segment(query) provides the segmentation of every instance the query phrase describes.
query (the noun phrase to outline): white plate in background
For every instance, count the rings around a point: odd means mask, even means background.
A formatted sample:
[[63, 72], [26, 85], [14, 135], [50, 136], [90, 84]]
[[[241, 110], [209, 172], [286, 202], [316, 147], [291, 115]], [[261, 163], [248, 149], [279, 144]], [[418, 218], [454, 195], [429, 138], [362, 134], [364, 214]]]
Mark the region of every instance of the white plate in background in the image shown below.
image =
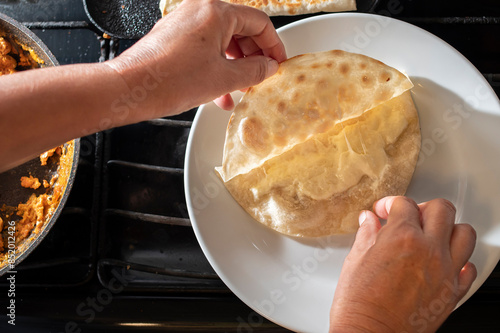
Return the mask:
[[[318, 16], [296, 22], [278, 30], [290, 57], [302, 53], [339, 49], [365, 54], [408, 74], [415, 86], [411, 91], [420, 116], [422, 132], [422, 149], [419, 162], [407, 194], [418, 202], [444, 196], [458, 207], [457, 221], [473, 224], [478, 234], [477, 245], [471, 260], [477, 267], [478, 277], [464, 300], [470, 297], [488, 277], [500, 258], [500, 172], [500, 107], [498, 98], [487, 82], [474, 66], [453, 48], [435, 36], [415, 26], [390, 18], [367, 14], [351, 13], [339, 13]], [[292, 238], [278, 233], [253, 220], [228, 193], [214, 172], [214, 167], [221, 164], [226, 127], [230, 114], [211, 103], [200, 107], [193, 124], [188, 142], [185, 170], [185, 186], [188, 209], [196, 236], [204, 252], [217, 274], [238, 297], [255, 311], [274, 322], [294, 331], [305, 332], [327, 332], [330, 306], [343, 262], [350, 249], [354, 236], [350, 235], [305, 239]], [[262, 325], [252, 314], [247, 318], [240, 318], [242, 332]], [[235, 101], [242, 95], [235, 93]]]

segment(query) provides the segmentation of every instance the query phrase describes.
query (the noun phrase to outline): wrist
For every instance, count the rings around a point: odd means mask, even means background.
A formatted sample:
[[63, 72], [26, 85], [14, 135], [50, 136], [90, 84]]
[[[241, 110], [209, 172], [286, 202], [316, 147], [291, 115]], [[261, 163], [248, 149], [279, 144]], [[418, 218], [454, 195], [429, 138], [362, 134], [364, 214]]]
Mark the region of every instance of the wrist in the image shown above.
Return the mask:
[[134, 122], [176, 114], [188, 109], [183, 104], [182, 93], [178, 74], [175, 66], [168, 66], [169, 58], [165, 57], [158, 59], [154, 56], [149, 56], [142, 57], [136, 54], [124, 53], [118, 57], [103, 64], [112, 70], [121, 82], [126, 86], [126, 90], [120, 96], [120, 103], [122, 107], [126, 107], [134, 117]]
[[350, 333], [390, 333], [411, 332], [412, 330], [405, 327], [405, 323], [397, 313], [393, 313], [389, 310], [372, 303], [367, 309], [367, 302], [349, 302], [342, 304], [345, 306], [333, 306], [330, 318], [330, 328], [329, 332]]
[[396, 333], [403, 332], [403, 329], [396, 329], [378, 320], [373, 318], [358, 317], [354, 320], [336, 320], [334, 323], [332, 320], [329, 330], [330, 333]]

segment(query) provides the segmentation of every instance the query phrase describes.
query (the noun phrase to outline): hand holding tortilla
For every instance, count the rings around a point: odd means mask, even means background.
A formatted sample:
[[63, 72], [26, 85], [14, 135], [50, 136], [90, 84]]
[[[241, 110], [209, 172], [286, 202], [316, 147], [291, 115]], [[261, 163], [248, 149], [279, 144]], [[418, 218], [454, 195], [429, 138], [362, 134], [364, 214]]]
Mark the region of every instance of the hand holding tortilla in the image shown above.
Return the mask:
[[[360, 227], [352, 248], [344, 263], [333, 301], [330, 319], [330, 332], [352, 331], [354, 327], [363, 332], [435, 332], [468, 291], [477, 274], [476, 267], [469, 261], [475, 245], [476, 237], [474, 229], [469, 224], [455, 224], [456, 209], [448, 200], [438, 199], [418, 204], [409, 198], [401, 197], [386, 197], [375, 203], [372, 211], [365, 211], [360, 216]], [[387, 224], [382, 227], [379, 218], [387, 220]]]
[[387, 195], [404, 195], [413, 173], [420, 148], [420, 134], [418, 116], [409, 92], [412, 84], [407, 77], [395, 69], [369, 57], [338, 50], [296, 56], [282, 63], [276, 75], [249, 89], [236, 108], [228, 125], [222, 166], [217, 169], [227, 188], [244, 209], [258, 221], [282, 233], [297, 236], [320, 236], [339, 233], [354, 232], [357, 228], [357, 216], [360, 210], [368, 208], [376, 200]]
[[[175, 115], [208, 102], [231, 91], [248, 88], [277, 71], [278, 63], [286, 58], [284, 47], [267, 15], [253, 8], [242, 6], [233, 6], [225, 2], [185, 1], [176, 11], [158, 22], [150, 33], [117, 57], [104, 63], [84, 64], [74, 64], [52, 68], [44, 68], [35, 73], [28, 71], [5, 76], [0, 81], [1, 117], [8, 117], [9, 121], [0, 121], [0, 130], [4, 138], [15, 138], [15, 140], [0, 140], [0, 172], [13, 167], [41, 153], [73, 138], [115, 127], [155, 118]], [[228, 60], [224, 54], [234, 35], [245, 36], [259, 46], [263, 55]], [[141, 98], [134, 98], [137, 89], [144, 92]], [[26, 129], [21, 130], [11, 124], [23, 124]], [[197, 15], [198, 20], [185, 19]], [[28, 118], [30, 127], [26, 127]]]

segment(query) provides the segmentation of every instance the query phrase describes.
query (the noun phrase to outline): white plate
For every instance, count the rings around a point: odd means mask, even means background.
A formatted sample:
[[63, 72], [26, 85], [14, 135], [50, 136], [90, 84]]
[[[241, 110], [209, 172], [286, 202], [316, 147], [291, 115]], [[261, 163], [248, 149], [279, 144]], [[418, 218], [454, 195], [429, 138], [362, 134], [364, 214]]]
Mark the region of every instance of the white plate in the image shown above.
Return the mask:
[[[407, 195], [418, 201], [444, 196], [458, 207], [458, 221], [471, 223], [478, 232], [477, 246], [471, 260], [477, 266], [478, 276], [466, 298], [476, 291], [492, 271], [500, 257], [500, 108], [498, 98], [481, 74], [460, 54], [446, 43], [422, 29], [394, 19], [366, 14], [344, 13], [319, 16], [296, 22], [280, 29], [279, 33], [286, 46], [288, 56], [332, 49], [341, 49], [361, 53], [380, 60], [408, 74], [414, 83], [413, 96], [420, 115], [423, 139], [421, 156]], [[254, 310], [274, 322], [295, 331], [306, 332], [327, 332], [330, 306], [343, 261], [353, 241], [353, 236], [336, 236], [313, 239], [297, 239], [285, 236], [266, 228], [255, 221], [233, 200], [213, 171], [214, 167], [221, 164], [225, 132], [230, 113], [222, 111], [212, 103], [199, 108], [189, 137], [185, 170], [185, 187], [189, 212], [196, 235], [206, 256], [219, 276], [237, 296]], [[239, 319], [243, 331], [261, 324], [254, 315]]]

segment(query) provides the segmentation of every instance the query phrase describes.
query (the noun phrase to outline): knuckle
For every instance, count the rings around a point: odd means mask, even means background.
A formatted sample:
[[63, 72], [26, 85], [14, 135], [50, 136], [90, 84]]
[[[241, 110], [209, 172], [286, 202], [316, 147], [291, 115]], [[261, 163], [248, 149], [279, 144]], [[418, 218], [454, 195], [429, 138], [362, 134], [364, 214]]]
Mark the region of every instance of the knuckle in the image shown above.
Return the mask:
[[432, 202], [441, 207], [448, 209], [451, 213], [455, 214], [456, 212], [456, 208], [453, 203], [446, 199], [442, 198], [440, 198], [432, 200]]
[[223, 4], [219, 4], [220, 1], [216, 0], [205, 0], [205, 5], [210, 8], [213, 8], [218, 5], [222, 5], [223, 7]]
[[406, 244], [413, 245], [417, 244], [419, 240], [418, 234], [415, 229], [416, 228], [411, 228], [407, 227], [403, 230], [405, 231], [401, 231], [401, 237], [402, 241]]
[[418, 210], [419, 209], [417, 203], [412, 199], [408, 197], [404, 196], [399, 196], [394, 199], [394, 203], [398, 201], [401, 203], [404, 202], [411, 205], [412, 206]]
[[394, 240], [399, 243], [400, 249], [408, 249], [412, 250], [418, 249], [422, 246], [422, 242], [421, 231], [414, 227], [410, 225], [404, 225], [397, 230], [397, 238]]
[[396, 197], [398, 198], [396, 199], [403, 200], [409, 203], [414, 204], [416, 205], [415, 201], [412, 199], [408, 197], [404, 196], [398, 196], [400, 197]]
[[426, 253], [427, 257], [426, 260], [427, 260], [430, 267], [434, 269], [439, 269], [444, 265], [442, 264], [446, 261], [445, 256], [445, 255], [441, 249], [437, 248], [429, 248]]

